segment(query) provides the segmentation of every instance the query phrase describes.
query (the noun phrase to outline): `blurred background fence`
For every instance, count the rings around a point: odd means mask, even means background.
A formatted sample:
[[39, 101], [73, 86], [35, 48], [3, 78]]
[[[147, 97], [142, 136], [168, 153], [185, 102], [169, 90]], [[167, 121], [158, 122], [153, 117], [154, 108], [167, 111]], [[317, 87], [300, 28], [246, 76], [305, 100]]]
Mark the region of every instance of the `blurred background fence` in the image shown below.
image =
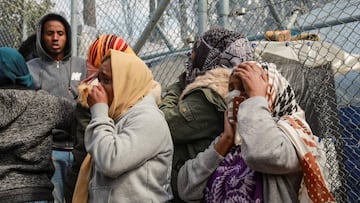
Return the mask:
[[[195, 36], [204, 32], [214, 24], [246, 34], [259, 60], [277, 63], [279, 69], [289, 80], [296, 92], [298, 101], [307, 113], [307, 119], [315, 133], [325, 139], [328, 161], [327, 166], [330, 172], [330, 188], [338, 202], [360, 202], [360, 152], [359, 148], [360, 136], [360, 0], [217, 0], [191, 0], [187, 1], [177, 0], [85, 0], [81, 1], [71, 0], [0, 0], [0, 46], [19, 47], [22, 41], [35, 31], [37, 22], [42, 15], [48, 12], [56, 12], [65, 16], [71, 24], [73, 34], [72, 38], [73, 54], [85, 58], [89, 44], [100, 34], [106, 33], [119, 35], [126, 40], [153, 71], [155, 79], [159, 81], [163, 88], [177, 80], [177, 76], [183, 71]], [[266, 38], [264, 34], [268, 31], [288, 30], [288, 35], [277, 35], [272, 39]]]

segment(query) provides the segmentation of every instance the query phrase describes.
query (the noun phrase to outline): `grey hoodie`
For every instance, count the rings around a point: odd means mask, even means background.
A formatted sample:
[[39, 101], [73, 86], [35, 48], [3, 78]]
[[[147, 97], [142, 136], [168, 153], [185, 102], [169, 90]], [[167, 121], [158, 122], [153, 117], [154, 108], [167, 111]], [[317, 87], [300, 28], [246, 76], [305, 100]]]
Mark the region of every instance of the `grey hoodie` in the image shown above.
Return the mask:
[[53, 169], [51, 158], [51, 143], [52, 141], [51, 130], [55, 127], [64, 129], [71, 125], [74, 103], [68, 99], [52, 96], [43, 91], [8, 89], [0, 89], [0, 135], [1, 139], [0, 144], [0, 202], [24, 202], [42, 200], [53, 200], [52, 193], [53, 187], [51, 180]]
[[[53, 13], [49, 13], [42, 18], [39, 22], [37, 32], [37, 38], [36, 45], [37, 51], [40, 57], [31, 60], [27, 62], [29, 70], [33, 77], [34, 81], [35, 89], [43, 89], [53, 95], [68, 98], [74, 100], [78, 94], [77, 88], [81, 80], [86, 77], [86, 62], [85, 60], [71, 55], [71, 29], [69, 24], [63, 16]], [[47, 52], [42, 42], [42, 36], [41, 36], [44, 23], [49, 20], [57, 20], [63, 23], [66, 29], [67, 39], [65, 49], [65, 57], [60, 61], [54, 60]], [[69, 132], [54, 130], [54, 147], [61, 149], [72, 149], [72, 143], [73, 139], [69, 134]]]

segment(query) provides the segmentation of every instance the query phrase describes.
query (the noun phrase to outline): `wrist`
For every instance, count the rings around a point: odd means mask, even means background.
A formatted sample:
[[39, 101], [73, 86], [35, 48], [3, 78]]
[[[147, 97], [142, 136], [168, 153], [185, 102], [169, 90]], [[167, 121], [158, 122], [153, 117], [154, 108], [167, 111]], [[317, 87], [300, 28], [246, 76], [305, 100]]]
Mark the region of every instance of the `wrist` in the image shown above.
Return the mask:
[[215, 145], [214, 147], [215, 149], [220, 155], [225, 156], [228, 150], [232, 147], [234, 142], [233, 139], [232, 137], [232, 139], [228, 136], [227, 136], [223, 133], [221, 133], [218, 141]]

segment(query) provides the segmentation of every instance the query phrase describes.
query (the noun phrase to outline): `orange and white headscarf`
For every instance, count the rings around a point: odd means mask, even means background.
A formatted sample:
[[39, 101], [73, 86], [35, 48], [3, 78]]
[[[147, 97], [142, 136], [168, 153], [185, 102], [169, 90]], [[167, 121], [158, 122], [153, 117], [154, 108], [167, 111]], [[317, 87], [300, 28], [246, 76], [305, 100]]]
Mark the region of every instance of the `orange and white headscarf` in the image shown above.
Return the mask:
[[151, 92], [153, 85], [153, 76], [151, 72], [144, 62], [139, 58], [135, 55], [113, 50], [110, 51], [112, 72], [113, 84], [113, 89], [114, 97], [109, 109], [109, 116], [115, 120], [119, 118], [122, 115], [130, 108]]
[[88, 52], [88, 57], [87, 59], [89, 63], [97, 68], [99, 68], [101, 61], [106, 54], [108, 54], [110, 49], [112, 49], [131, 54], [135, 55], [135, 53], [131, 48], [126, 42], [124, 39], [115, 35], [109, 34], [103, 34], [98, 37], [89, 47]]
[[272, 111], [274, 117], [278, 120], [277, 124], [291, 141], [295, 148], [300, 159], [301, 166], [303, 170], [303, 180], [300, 188], [299, 199], [308, 202], [308, 198], [313, 202], [335, 202], [334, 198], [327, 187], [323, 170], [325, 166], [322, 166], [317, 159], [320, 153], [318, 150], [318, 138], [312, 132], [309, 126], [305, 120], [305, 113], [298, 105], [296, 101], [294, 92], [288, 82], [277, 70], [274, 64], [264, 64], [267, 68], [269, 83], [267, 90], [267, 97], [269, 109]]
[[[96, 77], [96, 73], [101, 63], [101, 62], [105, 55], [110, 54], [110, 50], [117, 50], [129, 54], [136, 55], [132, 48], [128, 45], [124, 39], [118, 36], [111, 34], [103, 34], [98, 37], [89, 47], [88, 52], [88, 57], [87, 61], [88, 65], [88, 77], [82, 81], [78, 88], [79, 95], [78, 102], [84, 107], [88, 108], [87, 100], [88, 94], [90, 90], [92, 85], [96, 85], [97, 83]], [[161, 100], [161, 86], [157, 81], [153, 80], [152, 89], [153, 94], [156, 96], [157, 104], [160, 104]]]

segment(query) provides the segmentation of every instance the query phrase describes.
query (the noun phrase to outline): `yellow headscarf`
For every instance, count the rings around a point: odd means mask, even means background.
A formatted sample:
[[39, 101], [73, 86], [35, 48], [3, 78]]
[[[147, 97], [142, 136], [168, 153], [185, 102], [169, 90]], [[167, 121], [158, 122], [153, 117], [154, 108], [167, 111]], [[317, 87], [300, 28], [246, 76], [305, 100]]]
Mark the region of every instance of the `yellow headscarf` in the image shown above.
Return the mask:
[[114, 97], [109, 109], [109, 116], [115, 120], [125, 113], [127, 110], [133, 106], [145, 96], [150, 93], [153, 86], [153, 76], [151, 72], [144, 62], [139, 58], [135, 55], [122, 52], [114, 50], [110, 50], [111, 58], [112, 75], [113, 83], [113, 89]]

